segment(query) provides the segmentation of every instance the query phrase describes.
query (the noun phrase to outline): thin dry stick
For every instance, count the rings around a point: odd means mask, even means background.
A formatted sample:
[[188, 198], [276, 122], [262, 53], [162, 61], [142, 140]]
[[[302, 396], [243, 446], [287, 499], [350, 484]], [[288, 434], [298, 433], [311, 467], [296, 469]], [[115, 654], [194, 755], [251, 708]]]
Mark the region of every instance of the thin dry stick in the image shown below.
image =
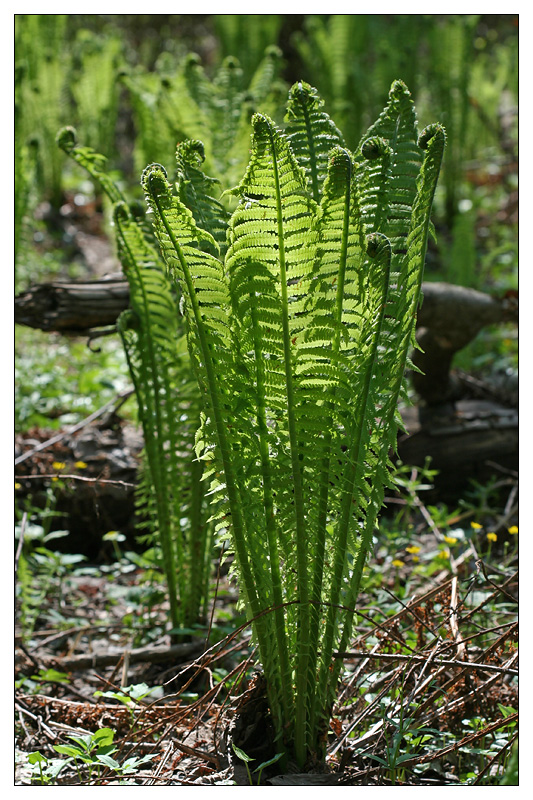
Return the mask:
[[20, 480], [36, 480], [60, 478], [62, 480], [75, 480], [80, 482], [104, 484], [121, 486], [126, 489], [135, 488], [135, 484], [120, 480], [106, 479], [98, 477], [94, 478], [72, 474], [56, 473], [32, 475], [19, 475], [16, 477]]
[[[513, 627], [516, 623], [514, 622], [509, 622], [496, 626], [488, 628], [483, 629], [467, 637], [462, 638], [462, 642], [465, 644], [481, 636], [492, 632], [501, 630], [507, 628]], [[441, 649], [441, 653], [448, 649], [457, 647], [455, 642], [447, 643], [443, 641]]]
[[[370, 660], [371, 659], [367, 657], [358, 667], [351, 676], [349, 681], [342, 691], [336, 704], [341, 705], [344, 700], [348, 699], [350, 690], [353, 685], [356, 684], [359, 677], [364, 671]], [[369, 655], [373, 655], [377, 653], [381, 645], [380, 641], [373, 646]]]
[[[381, 625], [372, 620], [370, 620], [375, 626], [386, 632], [386, 627], [393, 624], [404, 616], [408, 611], [432, 598], [435, 595], [443, 591], [453, 579], [449, 578], [441, 584], [432, 588], [419, 597], [415, 596], [405, 605], [403, 609], [382, 623]], [[375, 634], [375, 630], [372, 629], [358, 636], [357, 642], [363, 642], [370, 636]]]
[[[514, 676], [518, 675], [518, 671], [497, 666], [490, 664], [484, 664], [475, 662], [456, 660], [443, 660], [435, 658], [431, 659], [431, 653], [429, 656], [417, 655], [412, 655], [369, 653], [352, 651], [334, 653], [334, 657], [339, 658], [363, 658], [390, 661], [399, 661], [408, 662], [413, 661], [425, 663], [429, 660], [435, 665], [441, 667], [452, 666], [481, 671], [496, 672], [502, 674], [508, 674]], [[437, 648], [434, 648], [435, 653]]]
[[173, 746], [172, 742], [168, 742], [164, 752], [158, 764], [156, 769], [152, 775], [144, 781], [142, 785], [152, 785], [156, 782], [160, 775], [170, 756], [173, 752]]
[[[465, 622], [469, 620], [473, 615], [493, 599], [514, 580], [518, 577], [518, 570], [504, 582], [501, 587], [497, 587], [499, 588], [489, 596], [484, 599], [480, 604], [473, 609], [464, 617], [462, 621]], [[513, 601], [516, 602], [516, 598], [513, 598]]]
[[47, 725], [43, 722], [42, 718], [37, 716], [30, 711], [22, 705], [20, 701], [16, 701], [15, 706], [16, 710], [26, 716], [33, 720], [46, 734], [53, 742], [57, 738]]
[[514, 713], [505, 718], [501, 718], [483, 728], [483, 729], [468, 735], [461, 740], [436, 752], [417, 758], [415, 758], [402, 762], [402, 768], [407, 768], [439, 759], [456, 751], [463, 747], [505, 725], [518, 720], [518, 713]]
[[20, 527], [19, 540], [16, 552], [15, 559], [15, 578], [18, 570], [18, 565], [19, 561], [22, 551], [24, 539], [24, 535], [27, 522], [27, 512], [24, 510], [23, 514]]
[[480, 559], [476, 562], [476, 566], [480, 569], [487, 583], [495, 589], [502, 593], [510, 600], [514, 603], [518, 602], [517, 601], [516, 597], [515, 597], [506, 591], [505, 590], [504, 586], [500, 587], [496, 584], [488, 577], [485, 563]]
[[472, 785], [479, 785], [481, 782], [481, 780], [484, 776], [491, 768], [495, 761], [500, 758], [505, 751], [512, 746], [518, 737], [518, 732], [514, 737], [501, 748], [495, 756], [488, 761], [486, 765], [476, 778]]
[[458, 580], [456, 575], [452, 581], [451, 588], [450, 611], [450, 628], [452, 635], [457, 647], [457, 655], [459, 660], [465, 660], [466, 652], [466, 647], [463, 641], [459, 630], [457, 609], [458, 611]]
[[[441, 717], [445, 717], [457, 708], [461, 708], [471, 699], [480, 697], [488, 691], [500, 678], [500, 674], [494, 674], [481, 685], [472, 690], [466, 695], [462, 696], [442, 707], [436, 710], [434, 704], [438, 695], [442, 695], [446, 693], [446, 686], [442, 687], [436, 692], [432, 694], [421, 703], [416, 712], [417, 719], [428, 706], [432, 706], [432, 711], [422, 718], [420, 718], [420, 724], [427, 724]], [[518, 659], [516, 654], [504, 664], [503, 669], [510, 669], [511, 665]], [[454, 679], [447, 686], [457, 682], [459, 676], [454, 676]]]
[[[393, 670], [391, 679], [358, 716], [354, 719], [336, 742], [328, 748], [328, 754], [332, 755], [336, 753], [347, 739], [351, 732], [357, 728], [360, 724], [374, 709], [383, 697], [387, 695], [392, 687], [396, 682], [405, 668], [401, 666]], [[363, 741], [367, 741], [375, 737], [379, 732], [383, 726], [383, 720], [379, 720], [375, 725], [353, 744], [358, 744]]]

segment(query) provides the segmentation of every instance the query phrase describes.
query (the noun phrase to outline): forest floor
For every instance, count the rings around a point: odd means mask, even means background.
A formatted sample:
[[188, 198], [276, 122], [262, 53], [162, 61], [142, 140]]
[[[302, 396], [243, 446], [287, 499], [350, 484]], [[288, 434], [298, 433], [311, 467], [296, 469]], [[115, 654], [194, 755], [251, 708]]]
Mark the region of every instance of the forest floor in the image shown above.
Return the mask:
[[[255, 664], [250, 629], [236, 610], [236, 591], [221, 569], [206, 628], [189, 633], [182, 644], [173, 644], [165, 631], [167, 613], [161, 575], [151, 552], [120, 551], [120, 536], [107, 558], [91, 564], [83, 556], [54, 551], [53, 535], [30, 542], [35, 529], [27, 516], [19, 526], [19, 540], [32, 544], [25, 557], [18, 549], [15, 724], [17, 748], [15, 784], [140, 785], [246, 785], [250, 781], [245, 765], [233, 752], [232, 740], [252, 759], [251, 770], [269, 758], [261, 677]], [[313, 773], [276, 775], [264, 769], [261, 782], [272, 785], [498, 785], [513, 756], [517, 734], [517, 628], [518, 570], [516, 530], [504, 513], [476, 524], [469, 510], [439, 518], [436, 506], [425, 506], [413, 485], [406, 496], [389, 499], [394, 512], [382, 521], [349, 653], [340, 654], [344, 667], [328, 735], [326, 766]]]

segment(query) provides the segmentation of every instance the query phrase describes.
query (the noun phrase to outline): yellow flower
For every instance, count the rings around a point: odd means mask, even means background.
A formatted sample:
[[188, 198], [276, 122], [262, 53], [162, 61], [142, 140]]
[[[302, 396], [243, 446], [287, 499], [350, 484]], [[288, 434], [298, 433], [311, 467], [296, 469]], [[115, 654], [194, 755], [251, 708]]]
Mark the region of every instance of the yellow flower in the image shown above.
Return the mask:
[[410, 554], [415, 554], [421, 551], [421, 547], [417, 546], [411, 546], [406, 548], [406, 552]]
[[497, 534], [494, 532], [488, 532], [487, 534], [487, 538], [490, 542], [494, 542], [497, 541]]
[[83, 469], [87, 468], [88, 465], [83, 461], [79, 461], [75, 462], [75, 467], [79, 469]]
[[518, 527], [516, 526], [511, 526], [508, 530], [509, 534], [513, 535], [518, 534]]
[[444, 541], [448, 544], [452, 545], [456, 544], [458, 540], [457, 537], [444, 535]]
[[52, 468], [59, 471], [65, 469], [66, 465], [64, 462], [53, 462], [52, 464]]
[[450, 557], [450, 552], [447, 548], [439, 552], [438, 556], [440, 557], [438, 558], [446, 559]]
[[15, 490], [17, 490], [21, 488], [21, 484], [19, 482], [15, 482]]
[[476, 522], [471, 522], [471, 526], [474, 530], [478, 530], [482, 529], [483, 526], [480, 524]]
[[404, 566], [404, 562], [403, 561], [399, 559], [396, 559], [392, 561], [392, 565], [399, 568]]
[[420, 558], [416, 555], [414, 555], [413, 558], [413, 562], [415, 562], [415, 563], [420, 561]]
[[57, 482], [59, 480], [57, 476], [53, 476], [52, 478], [52, 482]]

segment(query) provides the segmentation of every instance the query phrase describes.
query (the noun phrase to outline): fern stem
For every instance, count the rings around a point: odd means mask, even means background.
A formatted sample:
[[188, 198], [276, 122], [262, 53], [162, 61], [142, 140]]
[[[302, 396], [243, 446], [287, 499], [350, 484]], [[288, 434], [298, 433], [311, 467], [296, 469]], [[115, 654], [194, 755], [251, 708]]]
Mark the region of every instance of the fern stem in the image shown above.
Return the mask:
[[[389, 401], [389, 418], [381, 420], [381, 426], [385, 432], [382, 438], [382, 448], [377, 458], [383, 463], [387, 458], [388, 440], [385, 429], [392, 424], [398, 398], [400, 393], [410, 344], [414, 329], [414, 319], [420, 301], [432, 205], [445, 144], [445, 136], [443, 128], [437, 125], [425, 130], [426, 141], [422, 140], [421, 145], [428, 148], [420, 173], [421, 179], [416, 199], [413, 205], [411, 228], [412, 236], [407, 236], [408, 248], [405, 258], [403, 292], [409, 299], [409, 307], [405, 319], [413, 321], [405, 330], [397, 356], [398, 368], [394, 370], [395, 379], [391, 393], [392, 401]], [[348, 646], [355, 610], [355, 606], [361, 583], [363, 570], [370, 547], [379, 506], [382, 502], [379, 489], [371, 488], [376, 500], [369, 502], [373, 512], [368, 518], [362, 535], [360, 548], [355, 562], [346, 603], [348, 608], [346, 613], [344, 627], [339, 644], [339, 651], [345, 651]], [[337, 679], [341, 667], [341, 663], [336, 663], [334, 668]]]
[[[320, 473], [320, 490], [315, 549], [315, 555], [311, 594], [311, 613], [309, 685], [316, 689], [316, 667], [318, 655], [319, 627], [324, 569], [327, 519], [329, 507], [329, 478], [331, 458], [332, 430], [332, 411], [334, 407], [336, 389], [334, 385], [331, 391], [331, 398], [327, 401], [328, 419], [324, 420], [325, 431], [324, 446], [325, 450]], [[335, 331], [331, 349], [331, 361], [339, 352], [348, 248], [348, 239], [350, 219], [352, 164], [350, 154], [344, 150], [348, 167], [345, 176], [344, 211], [340, 247], [336, 297], [334, 314]], [[314, 694], [310, 724], [310, 731], [316, 731], [317, 715], [321, 712], [317, 705], [321, 698]]]
[[[248, 607], [252, 614], [257, 635], [261, 659], [265, 664], [272, 660], [268, 652], [269, 638], [268, 631], [270, 624], [268, 616], [264, 614], [259, 602], [255, 581], [248, 556], [246, 531], [242, 511], [244, 504], [235, 478], [230, 446], [226, 435], [225, 424], [220, 399], [216, 373], [192, 276], [181, 248], [167, 219], [157, 193], [151, 191], [151, 197], [167, 235], [179, 260], [192, 309], [207, 379], [207, 384], [225, 478], [227, 495], [231, 511], [231, 519], [235, 549], [243, 580], [243, 587]], [[269, 695], [273, 720], [283, 718], [283, 712], [279, 707], [279, 700], [274, 691]]]
[[[256, 385], [257, 421], [263, 483], [263, 498], [268, 545], [273, 597], [274, 602], [275, 630], [280, 662], [279, 667], [280, 694], [284, 706], [285, 720], [290, 713], [294, 703], [290, 674], [289, 656], [285, 625], [280, 564], [275, 521], [269, 448], [265, 401], [265, 370], [259, 335], [256, 309], [252, 301], [251, 311], [256, 371]], [[280, 731], [283, 726], [281, 718], [276, 726]]]
[[[144, 423], [150, 428], [150, 433], [146, 438], [146, 444], [157, 500], [159, 531], [164, 563], [164, 569], [168, 584], [171, 620], [173, 627], [180, 627], [180, 612], [177, 597], [177, 583], [175, 553], [170, 529], [171, 521], [168, 500], [170, 494], [165, 467], [165, 458], [164, 445], [161, 435], [163, 430], [162, 411], [159, 399], [162, 395], [163, 387], [160, 383], [158, 365], [154, 348], [154, 338], [149, 331], [146, 340], [147, 351], [142, 348], [141, 358], [148, 356], [148, 368], [151, 374], [151, 380], [146, 382], [147, 390], [144, 394], [138, 381], [136, 390], [139, 397], [143, 397], [149, 409], [148, 414], [143, 412]], [[119, 205], [115, 214], [115, 220], [123, 246], [129, 257], [128, 263], [136, 271], [138, 284], [140, 288], [145, 319], [149, 319], [150, 308], [145, 285], [139, 273], [137, 262], [122, 228], [121, 213], [127, 213], [125, 209]], [[134, 377], [136, 372], [130, 363], [130, 372]], [[153, 398], [149, 392], [153, 385]], [[156, 422], [154, 431], [153, 418]], [[169, 386], [167, 381], [167, 395]]]
[[294, 412], [296, 400], [294, 390], [292, 370], [291, 342], [289, 320], [288, 283], [285, 251], [283, 214], [276, 146], [270, 125], [267, 126], [271, 146], [273, 171], [273, 181], [275, 186], [282, 310], [282, 324], [285, 378], [286, 382], [287, 414], [294, 493], [294, 503], [296, 530], [298, 593], [298, 632], [296, 678], [295, 753], [298, 764], [303, 767], [307, 758], [307, 704], [309, 695], [307, 681], [309, 654], [309, 609], [307, 543], [305, 524], [304, 501], [300, 460], [300, 449]]
[[[333, 574], [331, 584], [332, 589], [322, 647], [322, 663], [319, 679], [318, 697], [326, 701], [335, 633], [337, 626], [338, 605], [343, 584], [343, 572], [345, 564], [350, 523], [353, 510], [354, 493], [357, 481], [358, 471], [364, 468], [363, 458], [367, 434], [366, 427], [373, 422], [368, 418], [374, 407], [371, 389], [377, 364], [378, 349], [385, 315], [386, 297], [390, 273], [390, 244], [384, 236], [374, 235], [371, 241], [378, 242], [375, 257], [375, 269], [383, 268], [380, 304], [377, 321], [370, 320], [372, 328], [372, 340], [364, 375], [358, 412], [358, 420], [347, 459], [343, 479], [343, 492], [337, 538], [333, 560]], [[324, 713], [329, 713], [329, 709], [324, 709]], [[386, 259], [385, 264], [380, 263]]]
[[189, 477], [191, 482], [188, 515], [188, 564], [185, 573], [188, 577], [189, 585], [183, 600], [184, 607], [183, 614], [185, 627], [187, 627], [200, 620], [202, 600], [207, 595], [208, 567], [206, 563], [206, 548], [208, 537], [208, 526], [202, 514], [202, 463], [197, 460], [191, 460]]

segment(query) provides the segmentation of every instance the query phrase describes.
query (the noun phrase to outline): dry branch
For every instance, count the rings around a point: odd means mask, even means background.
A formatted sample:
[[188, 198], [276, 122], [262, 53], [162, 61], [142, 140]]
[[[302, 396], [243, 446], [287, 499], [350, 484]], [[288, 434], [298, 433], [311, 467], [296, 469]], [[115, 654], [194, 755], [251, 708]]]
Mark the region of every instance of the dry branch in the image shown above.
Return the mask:
[[[202, 641], [177, 644], [170, 646], [154, 646], [142, 648], [136, 648], [129, 651], [129, 664], [143, 662], [156, 664], [173, 661], [177, 664], [201, 652], [204, 646]], [[39, 655], [39, 661], [45, 666], [54, 664], [60, 665], [63, 670], [72, 671], [105, 666], [114, 666], [124, 653], [95, 653], [93, 654], [82, 654], [64, 658], [56, 656], [52, 657], [44, 657]]]

